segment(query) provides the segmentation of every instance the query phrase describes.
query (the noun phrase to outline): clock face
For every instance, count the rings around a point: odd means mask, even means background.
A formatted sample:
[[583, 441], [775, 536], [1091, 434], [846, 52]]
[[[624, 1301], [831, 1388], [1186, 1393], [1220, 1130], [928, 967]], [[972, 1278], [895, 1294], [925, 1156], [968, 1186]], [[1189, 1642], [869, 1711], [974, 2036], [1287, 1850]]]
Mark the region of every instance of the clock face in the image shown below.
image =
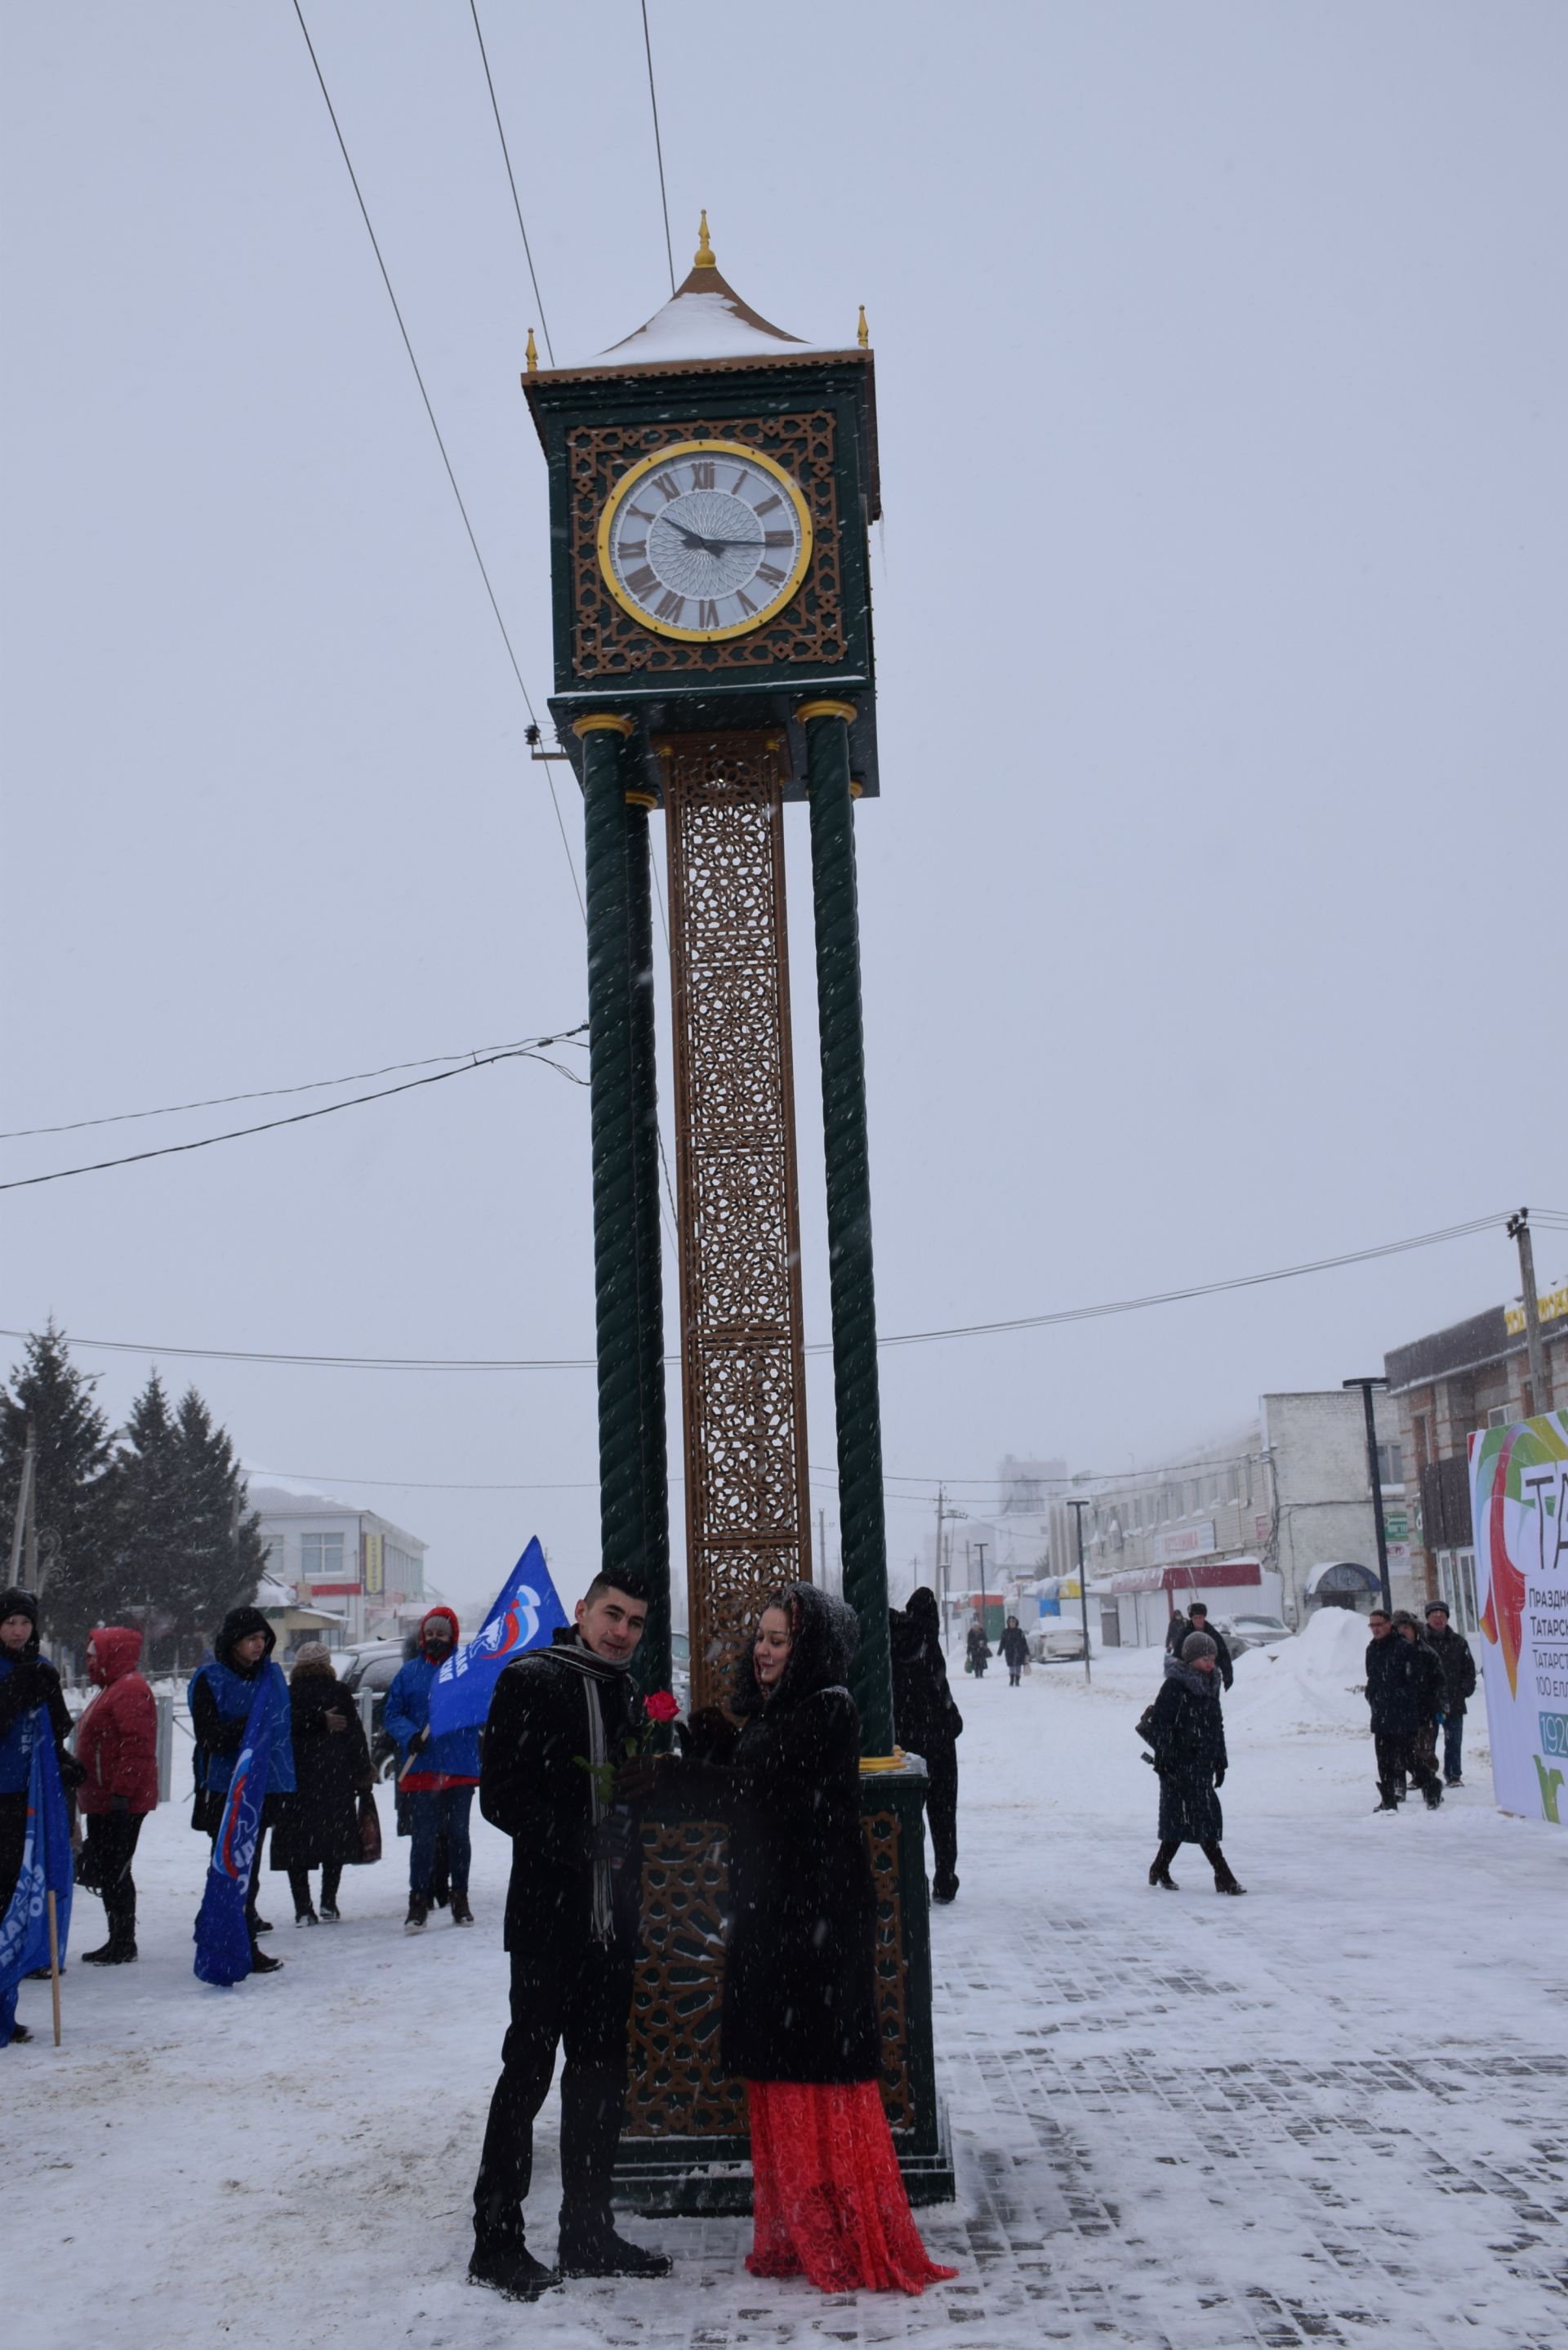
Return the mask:
[[598, 530], [598, 558], [607, 583], [618, 602], [644, 626], [664, 636], [704, 642], [736, 637], [763, 625], [794, 595], [811, 558], [812, 527], [805, 499], [792, 478], [773, 460], [742, 445], [719, 440], [696, 440], [665, 448], [630, 469], [616, 485], [606, 503]]

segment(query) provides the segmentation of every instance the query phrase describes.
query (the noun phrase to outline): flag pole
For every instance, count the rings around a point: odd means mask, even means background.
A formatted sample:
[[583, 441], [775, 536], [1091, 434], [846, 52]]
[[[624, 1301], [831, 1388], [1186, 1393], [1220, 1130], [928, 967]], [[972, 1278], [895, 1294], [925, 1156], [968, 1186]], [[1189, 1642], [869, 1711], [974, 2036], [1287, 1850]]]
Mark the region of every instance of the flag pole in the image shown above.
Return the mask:
[[49, 1888], [47, 1893], [47, 1903], [49, 1942], [54, 2044], [57, 2049], [61, 2044], [61, 2008], [57, 1897], [54, 1888]]

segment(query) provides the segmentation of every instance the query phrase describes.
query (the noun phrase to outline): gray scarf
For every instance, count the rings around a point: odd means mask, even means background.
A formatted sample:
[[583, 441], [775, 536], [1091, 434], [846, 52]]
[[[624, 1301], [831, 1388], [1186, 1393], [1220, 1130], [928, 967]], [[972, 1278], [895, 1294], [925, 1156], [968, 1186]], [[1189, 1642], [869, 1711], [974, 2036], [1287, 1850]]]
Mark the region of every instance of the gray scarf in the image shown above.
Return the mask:
[[[588, 1761], [595, 1773], [608, 1761], [603, 1712], [595, 1684], [622, 1679], [629, 1670], [630, 1659], [623, 1665], [598, 1656], [585, 1645], [576, 1632], [570, 1640], [553, 1647], [548, 1652], [551, 1659], [583, 1676], [588, 1730]], [[595, 1940], [607, 1945], [613, 1939], [614, 1920], [610, 1863], [599, 1831], [607, 1813], [596, 1775], [590, 1775], [590, 1814], [595, 1832], [592, 1870], [592, 1929]]]

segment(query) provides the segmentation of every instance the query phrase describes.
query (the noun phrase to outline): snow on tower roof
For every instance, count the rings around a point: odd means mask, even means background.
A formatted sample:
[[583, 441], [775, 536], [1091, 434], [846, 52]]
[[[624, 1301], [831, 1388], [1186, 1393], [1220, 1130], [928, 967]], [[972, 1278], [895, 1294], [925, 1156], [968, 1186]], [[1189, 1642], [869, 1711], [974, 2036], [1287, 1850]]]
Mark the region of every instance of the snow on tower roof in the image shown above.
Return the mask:
[[782, 349], [806, 351], [820, 348], [782, 330], [760, 316], [735, 293], [720, 274], [710, 241], [706, 211], [701, 216], [700, 239], [692, 270], [670, 299], [646, 324], [600, 356], [652, 363], [775, 355]]

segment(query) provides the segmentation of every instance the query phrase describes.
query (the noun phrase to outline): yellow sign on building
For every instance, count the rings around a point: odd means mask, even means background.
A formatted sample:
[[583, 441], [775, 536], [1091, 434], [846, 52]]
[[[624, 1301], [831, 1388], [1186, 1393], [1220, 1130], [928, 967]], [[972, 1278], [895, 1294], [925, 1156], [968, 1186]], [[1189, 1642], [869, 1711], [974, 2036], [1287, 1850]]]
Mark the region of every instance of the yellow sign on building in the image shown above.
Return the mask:
[[368, 1596], [382, 1595], [385, 1587], [384, 1561], [384, 1536], [378, 1533], [367, 1533], [363, 1535], [363, 1589]]
[[[1568, 1284], [1537, 1298], [1538, 1320], [1544, 1323], [1568, 1315]], [[1505, 1310], [1505, 1327], [1510, 1336], [1519, 1336], [1524, 1333], [1526, 1326], [1523, 1306], [1508, 1306]]]

